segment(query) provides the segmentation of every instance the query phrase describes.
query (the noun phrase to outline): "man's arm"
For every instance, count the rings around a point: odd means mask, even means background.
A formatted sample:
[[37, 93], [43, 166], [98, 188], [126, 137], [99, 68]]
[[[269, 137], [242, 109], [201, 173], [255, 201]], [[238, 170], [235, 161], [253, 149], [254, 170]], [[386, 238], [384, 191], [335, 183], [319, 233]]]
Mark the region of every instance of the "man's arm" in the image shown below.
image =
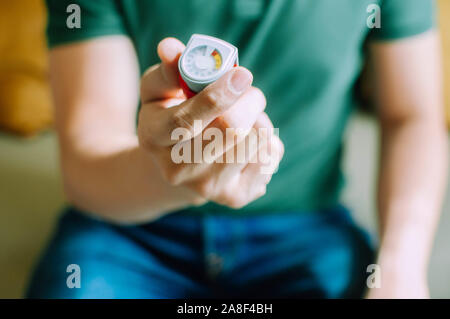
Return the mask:
[[[251, 86], [253, 75], [243, 67], [235, 67], [188, 101], [183, 96], [178, 80], [178, 59], [184, 49], [184, 44], [173, 38], [166, 38], [159, 43], [157, 51], [162, 62], [149, 68], [139, 82], [135, 53], [130, 40], [122, 36], [101, 38], [53, 49], [51, 53], [51, 73], [56, 109], [56, 125], [59, 136], [62, 168], [66, 193], [73, 204], [98, 216], [118, 222], [134, 223], [148, 221], [167, 213], [187, 206], [203, 203], [208, 200], [235, 208], [239, 208], [264, 195], [270, 179], [283, 155], [283, 144], [273, 132], [273, 125], [264, 110], [266, 104], [264, 94], [258, 89]], [[235, 139], [214, 156], [227, 156], [243, 145], [249, 147], [242, 162], [226, 162], [176, 163], [172, 157], [172, 145], [186, 145], [193, 142], [192, 137], [182, 141], [172, 140], [171, 135], [177, 127], [192, 132], [196, 119], [203, 122], [202, 135], [209, 127], [224, 131], [228, 128], [264, 128], [265, 143], [251, 143], [248, 135]], [[140, 94], [142, 104], [137, 132], [135, 126], [137, 99]], [[192, 147], [191, 153], [197, 149]]]
[[381, 125], [382, 143], [378, 190], [378, 202], [380, 237], [380, 248], [378, 256], [378, 263], [381, 267], [381, 288], [369, 291], [369, 297], [391, 298], [428, 297], [428, 292], [426, 280], [428, 263], [434, 235], [441, 208], [447, 175], [447, 135], [443, 110], [441, 63], [439, 39], [437, 32], [431, 31], [424, 34], [400, 41], [375, 43], [371, 45], [371, 54], [374, 61], [376, 94]]
[[177, 209], [193, 203], [198, 197], [185, 188], [172, 186], [165, 182], [159, 170], [148, 153], [140, 148], [135, 131], [136, 108], [138, 104], [139, 92], [139, 73], [134, 48], [129, 39], [123, 36], [110, 36], [79, 43], [57, 47], [50, 52], [51, 79], [55, 102], [56, 128], [59, 136], [61, 160], [65, 190], [69, 200], [79, 207], [104, 218], [120, 222], [134, 222], [145, 221], [158, 217], [165, 212]]

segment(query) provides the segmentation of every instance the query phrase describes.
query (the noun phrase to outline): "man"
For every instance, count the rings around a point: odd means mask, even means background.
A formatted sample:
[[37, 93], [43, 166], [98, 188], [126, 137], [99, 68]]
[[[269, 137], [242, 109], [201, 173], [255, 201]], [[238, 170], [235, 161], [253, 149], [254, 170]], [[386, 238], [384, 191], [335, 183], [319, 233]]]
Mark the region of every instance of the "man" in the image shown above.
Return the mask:
[[[367, 292], [368, 297], [428, 298], [426, 272], [433, 236], [440, 211], [446, 173], [447, 152], [442, 100], [438, 36], [433, 27], [433, 1], [378, 0], [180, 1], [101, 1], [80, 1], [81, 28], [68, 28], [66, 8], [71, 1], [48, 1], [51, 73], [65, 189], [72, 207], [63, 215], [58, 231], [36, 271], [28, 295], [34, 297], [97, 298], [276, 297], [363, 297], [368, 265], [376, 262], [382, 270], [382, 286]], [[378, 254], [374, 257], [366, 234], [352, 222], [347, 210], [339, 204], [339, 192], [343, 184], [340, 168], [342, 134], [355, 103], [353, 88], [368, 50], [373, 63], [375, 92], [382, 134], [378, 200], [380, 235]], [[177, 126], [192, 130], [194, 120], [203, 120], [204, 128], [279, 128], [280, 138], [271, 138], [271, 159], [281, 164], [277, 173], [260, 174], [260, 162], [246, 165], [212, 163], [174, 164], [169, 155], [174, 143], [169, 136]], [[179, 87], [177, 61], [192, 33], [208, 34], [225, 40], [239, 47], [241, 67], [235, 68], [193, 98], [186, 100]], [[81, 266], [81, 288], [67, 288], [65, 269], [70, 263]], [[381, 28], [368, 28], [368, 6], [378, 4], [381, 10]], [[135, 124], [139, 96], [137, 135]]]

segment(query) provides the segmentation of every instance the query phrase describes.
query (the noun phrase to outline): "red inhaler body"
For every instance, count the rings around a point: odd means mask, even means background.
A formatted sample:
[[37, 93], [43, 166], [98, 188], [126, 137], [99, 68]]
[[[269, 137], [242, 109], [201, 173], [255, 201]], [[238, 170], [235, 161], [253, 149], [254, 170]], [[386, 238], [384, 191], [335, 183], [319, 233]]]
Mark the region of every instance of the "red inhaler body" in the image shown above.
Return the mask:
[[180, 73], [179, 76], [179, 80], [180, 86], [182, 89], [187, 99], [188, 99], [196, 95], [197, 93], [190, 89], [186, 83], [183, 79]]

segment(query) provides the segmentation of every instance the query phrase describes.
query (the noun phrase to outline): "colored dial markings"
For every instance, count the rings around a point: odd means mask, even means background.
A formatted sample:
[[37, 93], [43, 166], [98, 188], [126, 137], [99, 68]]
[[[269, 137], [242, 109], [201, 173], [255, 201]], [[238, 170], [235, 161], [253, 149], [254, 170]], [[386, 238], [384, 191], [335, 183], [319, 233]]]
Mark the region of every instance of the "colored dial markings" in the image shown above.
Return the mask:
[[186, 54], [184, 64], [185, 69], [187, 73], [196, 78], [208, 78], [212, 76], [219, 71], [222, 65], [222, 58], [218, 50], [213, 47], [205, 45], [201, 45], [192, 49]]

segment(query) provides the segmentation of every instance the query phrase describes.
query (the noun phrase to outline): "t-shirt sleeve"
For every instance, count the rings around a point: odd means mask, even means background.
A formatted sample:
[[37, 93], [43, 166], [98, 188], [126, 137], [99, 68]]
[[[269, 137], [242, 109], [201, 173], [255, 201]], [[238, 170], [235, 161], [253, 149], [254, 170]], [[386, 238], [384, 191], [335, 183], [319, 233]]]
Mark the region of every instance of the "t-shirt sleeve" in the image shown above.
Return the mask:
[[434, 28], [436, 21], [436, 5], [435, 0], [382, 0], [380, 8], [381, 10], [381, 28], [374, 28], [371, 33], [371, 37], [376, 40], [393, 40], [413, 36], [424, 32]]
[[[48, 16], [47, 27], [47, 42], [49, 47], [53, 47], [62, 44], [81, 41], [100, 36], [112, 35], [127, 34], [117, 2], [113, 0], [80, 0], [76, 1], [70, 0], [46, 0]], [[74, 27], [70, 28], [75, 20], [74, 14], [79, 14], [80, 21], [79, 28]], [[76, 4], [79, 8], [73, 9]]]

